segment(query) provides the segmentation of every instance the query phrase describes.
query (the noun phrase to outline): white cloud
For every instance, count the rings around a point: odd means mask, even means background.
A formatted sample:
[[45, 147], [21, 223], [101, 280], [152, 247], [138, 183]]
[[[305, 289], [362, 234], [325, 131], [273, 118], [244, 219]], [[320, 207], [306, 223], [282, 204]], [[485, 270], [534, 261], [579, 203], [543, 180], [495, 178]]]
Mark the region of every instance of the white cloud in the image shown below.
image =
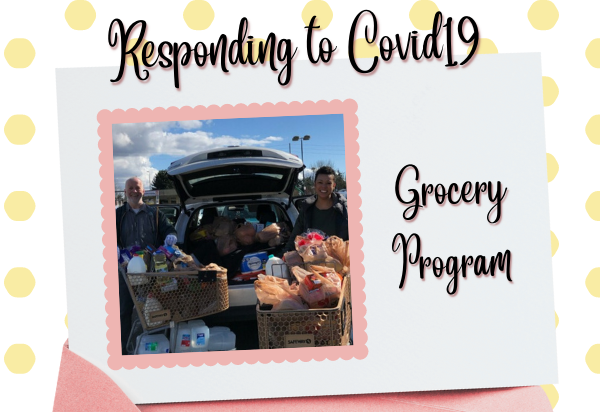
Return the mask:
[[117, 190], [123, 190], [126, 180], [131, 177], [139, 177], [142, 181], [146, 190], [152, 188], [148, 185], [149, 179], [148, 171], [150, 174], [150, 182], [158, 171], [158, 170], [152, 167], [148, 158], [141, 156], [130, 156], [126, 157], [114, 157], [115, 188]]
[[187, 130], [194, 129], [198, 129], [202, 126], [202, 122], [197, 120], [193, 120], [191, 121], [181, 121], [179, 122], [179, 126], [183, 129]]
[[113, 136], [113, 149], [114, 151], [119, 150], [121, 150], [121, 148], [125, 148], [128, 146], [133, 145], [133, 143], [129, 137], [126, 133], [118, 132], [120, 133], [114, 133]]
[[311, 169], [309, 168], [305, 168], [303, 172], [301, 172], [299, 172], [298, 177], [299, 180], [301, 180], [303, 176], [303, 174], [304, 172], [304, 178], [312, 178], [314, 173], [316, 170]]

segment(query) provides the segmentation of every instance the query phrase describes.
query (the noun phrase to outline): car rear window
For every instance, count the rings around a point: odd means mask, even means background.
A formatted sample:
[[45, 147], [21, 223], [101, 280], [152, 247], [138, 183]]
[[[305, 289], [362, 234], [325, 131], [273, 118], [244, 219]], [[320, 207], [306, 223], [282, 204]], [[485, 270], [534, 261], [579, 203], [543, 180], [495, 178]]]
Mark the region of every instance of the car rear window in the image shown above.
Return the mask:
[[232, 220], [243, 220], [252, 223], [276, 223], [285, 222], [291, 226], [290, 220], [285, 211], [278, 205], [274, 203], [237, 203], [234, 204], [210, 206], [196, 209], [191, 218], [188, 233], [195, 231], [199, 227], [207, 224], [211, 224], [215, 217], [226, 217]]

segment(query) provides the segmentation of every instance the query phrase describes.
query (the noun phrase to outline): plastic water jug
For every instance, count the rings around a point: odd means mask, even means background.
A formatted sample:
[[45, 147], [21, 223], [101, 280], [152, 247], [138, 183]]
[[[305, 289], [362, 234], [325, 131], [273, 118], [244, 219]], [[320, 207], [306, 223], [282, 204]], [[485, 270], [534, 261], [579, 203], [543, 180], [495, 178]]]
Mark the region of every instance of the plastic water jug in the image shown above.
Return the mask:
[[138, 354], [152, 354], [169, 353], [169, 340], [162, 334], [156, 334], [154, 335], [146, 335], [142, 336], [140, 340], [140, 344], [138, 348]]
[[177, 338], [175, 346], [175, 352], [178, 353], [189, 352], [192, 350], [191, 337], [191, 329], [187, 322], [180, 322], [178, 326]]
[[282, 278], [287, 279], [289, 278], [289, 274], [287, 266], [283, 260], [273, 255], [270, 255], [265, 268], [267, 276], [269, 275]]
[[191, 329], [191, 340], [192, 350], [195, 352], [201, 352], [208, 351], [208, 346], [210, 335], [210, 331], [209, 329], [202, 320], [188, 321], [188, 325]]
[[227, 351], [235, 349], [236, 335], [231, 331], [227, 328], [221, 327], [216, 327], [210, 329], [210, 338], [208, 348], [209, 351]]
[[[127, 274], [136, 273], [146, 273], [147, 269], [146, 265], [142, 257], [138, 256], [134, 256], [129, 262], [127, 266]], [[132, 286], [137, 286], [148, 283], [149, 279], [143, 275], [137, 276], [130, 276], [129, 279]]]

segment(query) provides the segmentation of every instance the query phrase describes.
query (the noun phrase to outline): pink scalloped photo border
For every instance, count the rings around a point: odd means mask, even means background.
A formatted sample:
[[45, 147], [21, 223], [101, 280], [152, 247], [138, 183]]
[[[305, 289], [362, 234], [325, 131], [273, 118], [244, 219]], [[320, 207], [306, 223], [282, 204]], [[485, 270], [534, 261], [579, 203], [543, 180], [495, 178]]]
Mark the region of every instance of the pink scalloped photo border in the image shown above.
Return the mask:
[[[99, 136], [101, 189], [103, 243], [105, 247], [103, 253], [106, 291], [107, 333], [108, 367], [114, 370], [120, 369], [174, 367], [227, 365], [232, 364], [279, 363], [284, 362], [336, 360], [365, 359], [368, 353], [367, 344], [364, 280], [362, 225], [361, 203], [359, 178], [358, 131], [357, 103], [351, 99], [343, 101], [337, 100], [332, 101], [277, 103], [227, 105], [221, 106], [171, 107], [167, 109], [160, 107], [154, 109], [102, 110], [97, 115]], [[118, 275], [116, 271], [117, 264], [114, 251], [116, 247], [116, 220], [114, 204], [114, 177], [112, 125], [122, 123], [157, 122], [243, 118], [321, 115], [327, 114], [343, 114], [348, 204], [350, 245], [352, 276], [351, 288], [353, 328], [353, 345], [338, 347], [298, 348], [234, 351], [223, 352], [179, 353], [127, 356], [121, 354]]]

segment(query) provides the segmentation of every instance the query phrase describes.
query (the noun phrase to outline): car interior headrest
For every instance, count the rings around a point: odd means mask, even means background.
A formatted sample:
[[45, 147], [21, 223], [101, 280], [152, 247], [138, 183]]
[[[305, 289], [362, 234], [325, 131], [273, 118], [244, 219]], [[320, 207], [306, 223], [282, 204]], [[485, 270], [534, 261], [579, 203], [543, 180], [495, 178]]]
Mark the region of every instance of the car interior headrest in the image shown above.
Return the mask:
[[268, 222], [275, 223], [276, 221], [276, 216], [274, 212], [270, 210], [261, 214], [259, 218], [259, 222], [263, 224], [265, 224]]
[[214, 220], [214, 218], [218, 216], [218, 212], [216, 208], [214, 207], [204, 208], [200, 224], [200, 226], [206, 225], [208, 224], [212, 224]]

